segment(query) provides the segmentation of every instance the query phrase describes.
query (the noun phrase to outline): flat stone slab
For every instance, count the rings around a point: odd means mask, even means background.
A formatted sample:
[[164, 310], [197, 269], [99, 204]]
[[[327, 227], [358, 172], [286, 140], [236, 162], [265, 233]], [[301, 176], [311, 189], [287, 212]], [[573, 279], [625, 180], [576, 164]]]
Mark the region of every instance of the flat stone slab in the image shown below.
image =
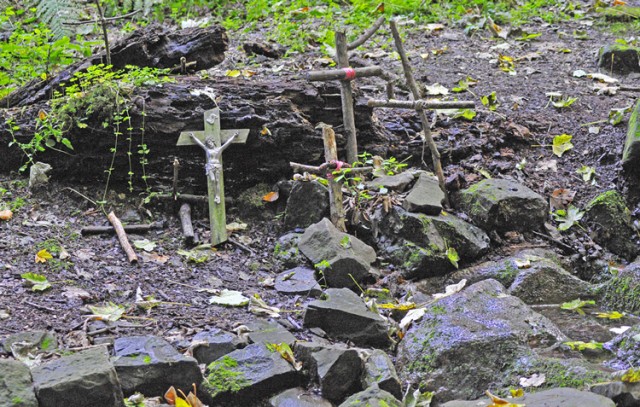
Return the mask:
[[353, 394], [342, 403], [338, 407], [401, 407], [405, 405], [389, 393], [376, 387], [369, 387], [363, 391]]
[[[556, 388], [542, 391], [531, 394], [528, 394], [521, 398], [508, 399], [511, 403], [527, 405], [525, 407], [615, 407], [615, 403], [610, 399], [594, 393], [586, 391], [582, 391], [571, 388]], [[443, 404], [442, 407], [479, 407], [488, 406], [493, 403], [487, 398], [482, 400], [470, 401], [461, 401], [455, 400]]]
[[297, 267], [286, 271], [285, 271], [276, 276], [275, 283], [275, 289], [280, 293], [290, 295], [307, 295], [311, 297], [317, 297], [322, 293], [322, 289], [315, 277], [315, 270], [305, 267]]
[[269, 401], [269, 406], [274, 407], [332, 407], [333, 405], [331, 402], [312, 392], [302, 388], [298, 387], [296, 388], [286, 390], [272, 397]]
[[406, 187], [414, 181], [414, 175], [410, 172], [406, 171], [395, 175], [385, 176], [379, 177], [365, 183], [367, 188], [379, 190], [381, 187], [384, 188], [397, 191], [402, 193], [406, 188]]
[[123, 395], [114, 367], [110, 362], [106, 347], [98, 347], [85, 350], [72, 355], [62, 357], [32, 369], [35, 392], [40, 403], [39, 407], [49, 407], [72, 406], [77, 407], [114, 406], [119, 407], [124, 406]]
[[460, 192], [460, 206], [477, 225], [485, 230], [496, 230], [502, 232], [515, 230], [520, 231], [527, 231], [541, 229], [547, 217], [548, 207], [547, 201], [540, 195], [523, 185], [511, 180], [494, 178], [483, 180]]
[[134, 336], [115, 339], [114, 348], [115, 355], [112, 360], [121, 383], [124, 395], [129, 396], [138, 391], [148, 397], [161, 396], [172, 386], [183, 391], [187, 394], [191, 389], [193, 383], [199, 384], [203, 378], [196, 359], [183, 355], [164, 339], [153, 336]]
[[349, 289], [343, 288], [341, 289], [327, 289], [325, 293], [326, 299], [316, 300], [308, 304], [304, 318], [304, 326], [309, 328], [318, 327], [324, 330], [330, 336], [342, 340], [349, 340], [359, 346], [387, 347], [390, 343], [390, 339], [387, 333], [387, 325], [385, 320], [379, 315], [368, 310], [363, 300]]
[[24, 363], [14, 360], [6, 359], [0, 359], [0, 393], [4, 399], [0, 403], [1, 406], [21, 407], [38, 407], [38, 402], [35, 395], [30, 370]]
[[208, 364], [221, 357], [235, 350], [243, 345], [237, 335], [216, 328], [209, 330], [200, 332], [193, 337], [192, 344], [192, 353], [194, 358], [201, 364]]
[[211, 363], [207, 368], [207, 374], [205, 378], [205, 390], [210, 394], [214, 401], [213, 405], [219, 405], [231, 401], [248, 406], [267, 396], [301, 385], [303, 377], [301, 373], [297, 371], [276, 351], [270, 351], [263, 343], [256, 343], [234, 351]]
[[440, 214], [442, 210], [442, 202], [445, 198], [445, 196], [439, 185], [437, 179], [425, 173], [421, 173], [415, 184], [403, 202], [403, 208], [410, 212], [419, 212], [436, 216]]
[[12, 353], [12, 345], [16, 344], [20, 348], [28, 347], [30, 353], [38, 353], [54, 351], [58, 346], [57, 340], [53, 333], [46, 331], [26, 331], [10, 335], [3, 341], [3, 347], [5, 351], [10, 354]]
[[281, 325], [276, 322], [263, 319], [259, 319], [253, 322], [245, 324], [251, 330], [248, 333], [249, 340], [254, 343], [275, 344], [285, 343], [291, 346], [295, 343], [296, 339], [290, 332]]

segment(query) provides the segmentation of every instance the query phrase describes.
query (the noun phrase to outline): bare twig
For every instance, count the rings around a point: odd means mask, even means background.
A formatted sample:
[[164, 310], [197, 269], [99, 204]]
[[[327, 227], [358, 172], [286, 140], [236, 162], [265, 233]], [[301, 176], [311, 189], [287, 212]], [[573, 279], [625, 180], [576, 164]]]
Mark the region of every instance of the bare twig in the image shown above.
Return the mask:
[[350, 50], [354, 49], [361, 45], [369, 39], [382, 25], [385, 21], [385, 17], [381, 15], [373, 24], [373, 25], [358, 38], [352, 42], [347, 45], [347, 49]]
[[138, 258], [129, 241], [122, 225], [120, 221], [112, 210], [107, 216], [111, 224], [112, 224], [120, 242], [121, 246], [127, 255], [128, 261], [132, 264], [138, 262]]

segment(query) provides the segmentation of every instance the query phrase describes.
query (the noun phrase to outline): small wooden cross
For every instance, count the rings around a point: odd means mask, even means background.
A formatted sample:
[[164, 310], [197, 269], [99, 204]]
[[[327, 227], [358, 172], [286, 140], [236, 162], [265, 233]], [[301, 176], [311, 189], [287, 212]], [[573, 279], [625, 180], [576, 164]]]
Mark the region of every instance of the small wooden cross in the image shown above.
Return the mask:
[[226, 221], [222, 159], [222, 153], [231, 143], [238, 144], [245, 144], [249, 133], [249, 129], [225, 130], [220, 130], [220, 116], [219, 107], [204, 112], [204, 131], [187, 131], [181, 133], [176, 146], [183, 146], [197, 145], [204, 149], [206, 156], [205, 172], [207, 177], [210, 227], [211, 231], [211, 246], [215, 246], [227, 240]]

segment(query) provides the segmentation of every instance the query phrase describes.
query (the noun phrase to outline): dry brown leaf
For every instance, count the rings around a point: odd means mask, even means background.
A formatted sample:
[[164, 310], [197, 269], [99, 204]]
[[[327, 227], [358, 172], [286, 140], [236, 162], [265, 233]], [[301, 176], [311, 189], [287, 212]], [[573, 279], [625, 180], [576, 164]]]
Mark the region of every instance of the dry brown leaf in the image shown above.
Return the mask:
[[263, 196], [263, 201], [268, 202], [273, 202], [277, 201], [279, 197], [279, 193], [276, 191], [271, 191]]
[[552, 192], [550, 199], [550, 210], [564, 209], [562, 210], [567, 209], [568, 205], [573, 202], [573, 199], [576, 193], [576, 192], [568, 189], [564, 189], [560, 188], [562, 189], [557, 189]]
[[8, 220], [12, 219], [13, 214], [11, 210], [7, 209], [5, 210], [1, 210], [0, 213], [0, 220], [8, 221]]

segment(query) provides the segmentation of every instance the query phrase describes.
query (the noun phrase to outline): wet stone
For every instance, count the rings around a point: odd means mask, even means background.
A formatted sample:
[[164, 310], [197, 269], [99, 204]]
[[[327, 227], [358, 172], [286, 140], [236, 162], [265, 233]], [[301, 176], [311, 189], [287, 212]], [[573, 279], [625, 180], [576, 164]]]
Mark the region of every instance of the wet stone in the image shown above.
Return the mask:
[[38, 402], [34, 392], [30, 370], [26, 365], [18, 361], [3, 358], [0, 362], [0, 391], [3, 396], [4, 401], [0, 403], [1, 406], [22, 407], [38, 407]]
[[59, 346], [56, 338], [53, 333], [46, 331], [26, 331], [8, 336], [3, 342], [4, 351], [10, 354], [12, 353], [12, 346], [18, 353], [22, 349], [27, 350], [31, 353], [53, 352]]
[[374, 386], [366, 389], [366, 390], [353, 394], [342, 403], [338, 407], [402, 407], [403, 403], [397, 399], [391, 394]]
[[394, 190], [398, 192], [403, 192], [407, 187], [410, 184], [414, 181], [414, 177], [412, 173], [406, 171], [401, 173], [393, 175], [387, 175], [380, 177], [374, 179], [366, 182], [367, 188], [378, 190], [381, 188], [385, 188], [389, 190]]
[[103, 347], [98, 347], [79, 352], [75, 354], [62, 357], [32, 369], [32, 373], [36, 395], [40, 403], [39, 407], [50, 407], [69, 406], [80, 407], [113, 406], [119, 407], [124, 406], [122, 391], [114, 367], [109, 360], [107, 349]]
[[272, 397], [269, 401], [269, 407], [332, 407], [333, 405], [331, 402], [312, 392], [299, 387], [297, 388], [289, 389]]
[[410, 212], [420, 212], [429, 215], [439, 215], [442, 210], [442, 201], [444, 200], [445, 196], [440, 187], [437, 179], [422, 172], [415, 184], [403, 202], [403, 208]]
[[402, 387], [391, 358], [383, 351], [376, 349], [370, 354], [365, 363], [362, 378], [363, 388], [369, 387], [375, 384], [381, 389], [390, 393], [398, 399], [402, 399]]
[[292, 346], [296, 339], [292, 334], [281, 325], [276, 322], [263, 319], [259, 319], [246, 325], [250, 331], [248, 334], [250, 341], [254, 343], [275, 344], [285, 343]]
[[322, 290], [315, 278], [315, 271], [306, 267], [297, 267], [286, 271], [285, 271], [276, 276], [275, 283], [275, 289], [280, 293], [290, 295], [307, 295], [311, 297], [317, 297], [321, 294]]
[[116, 339], [114, 346], [115, 356], [112, 360], [121, 383], [124, 395], [128, 396], [136, 392], [142, 393], [146, 396], [161, 396], [171, 386], [188, 393], [194, 383], [199, 384], [202, 380], [202, 375], [198, 366], [198, 362], [194, 358], [185, 356], [177, 351], [171, 344], [161, 338], [153, 336], [135, 336]]
[[200, 332], [193, 337], [192, 344], [192, 353], [194, 358], [201, 364], [208, 364], [221, 357], [235, 350], [243, 345], [236, 335], [217, 328]]

